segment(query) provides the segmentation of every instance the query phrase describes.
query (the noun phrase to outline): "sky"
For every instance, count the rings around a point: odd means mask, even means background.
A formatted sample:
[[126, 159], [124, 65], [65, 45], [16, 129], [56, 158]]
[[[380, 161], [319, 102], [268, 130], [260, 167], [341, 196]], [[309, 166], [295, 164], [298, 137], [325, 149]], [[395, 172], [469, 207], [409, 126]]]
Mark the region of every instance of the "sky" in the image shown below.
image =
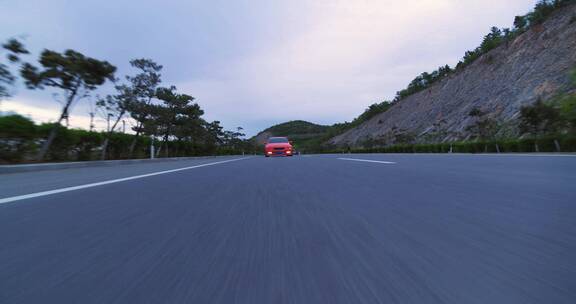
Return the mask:
[[[466, 51], [477, 47], [491, 26], [511, 27], [514, 16], [526, 14], [535, 5], [535, 0], [409, 0], [400, 1], [380, 0], [213, 0], [209, 1], [143, 0], [0, 0], [0, 40], [16, 37], [21, 39], [32, 53], [23, 60], [33, 62], [44, 48], [57, 51], [73, 49], [95, 58], [108, 61], [118, 67], [117, 77], [133, 74], [128, 61], [135, 58], [150, 58], [163, 65], [163, 86], [175, 85], [181, 93], [191, 94], [205, 111], [205, 120], [220, 120], [226, 129], [244, 127], [246, 135], [251, 136], [274, 124], [300, 119], [322, 124], [350, 121], [373, 103], [391, 99], [417, 75], [446, 64], [454, 66]], [[13, 97], [0, 103], [0, 111], [17, 111], [40, 122], [57, 120], [60, 108], [56, 91], [30, 91], [18, 82], [12, 89]], [[89, 128], [89, 116], [95, 96], [110, 93], [110, 86], [105, 86], [74, 106], [70, 121], [72, 127]], [[97, 128], [104, 129], [103, 119], [97, 116]]]

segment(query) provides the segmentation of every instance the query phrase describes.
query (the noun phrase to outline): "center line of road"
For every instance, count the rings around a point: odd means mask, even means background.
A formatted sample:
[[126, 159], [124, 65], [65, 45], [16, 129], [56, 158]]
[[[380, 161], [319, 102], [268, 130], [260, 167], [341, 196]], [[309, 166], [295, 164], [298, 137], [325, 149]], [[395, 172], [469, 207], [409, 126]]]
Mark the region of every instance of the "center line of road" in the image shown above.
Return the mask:
[[354, 161], [365, 162], [375, 163], [390, 164], [396, 164], [396, 162], [384, 161], [370, 160], [364, 159], [346, 158], [337, 158], [340, 160]]
[[93, 183], [75, 186], [52, 190], [33, 193], [29, 194], [10, 197], [0, 199], [0, 204], [8, 203], [21, 200], [32, 198], [45, 196], [60, 193], [72, 191], [99, 186], [121, 182], [138, 179], [181, 171], [197, 168], [209, 166], [231, 162], [251, 158], [249, 157], [243, 157], [245, 158], [240, 158], [208, 163], [192, 166], [162, 171], [145, 174], [123, 178], [116, 179]]

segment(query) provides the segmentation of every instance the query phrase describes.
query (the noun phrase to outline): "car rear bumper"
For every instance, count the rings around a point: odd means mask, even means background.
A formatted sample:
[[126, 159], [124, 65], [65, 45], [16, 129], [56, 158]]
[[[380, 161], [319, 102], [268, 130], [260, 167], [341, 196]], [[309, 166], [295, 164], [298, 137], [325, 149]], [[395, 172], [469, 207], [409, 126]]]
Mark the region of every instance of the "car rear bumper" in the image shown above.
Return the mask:
[[292, 151], [288, 151], [284, 150], [285, 151], [265, 151], [265, 156], [291, 156], [293, 155]]

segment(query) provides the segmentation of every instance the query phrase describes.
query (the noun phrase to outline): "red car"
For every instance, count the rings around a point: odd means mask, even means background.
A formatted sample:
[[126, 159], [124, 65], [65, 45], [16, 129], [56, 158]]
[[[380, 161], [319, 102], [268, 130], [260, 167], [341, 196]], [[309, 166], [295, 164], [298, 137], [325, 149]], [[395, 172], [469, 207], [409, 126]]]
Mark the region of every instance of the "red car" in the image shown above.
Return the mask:
[[264, 152], [266, 157], [273, 156], [293, 156], [293, 147], [290, 141], [285, 137], [269, 137], [265, 146], [265, 150]]

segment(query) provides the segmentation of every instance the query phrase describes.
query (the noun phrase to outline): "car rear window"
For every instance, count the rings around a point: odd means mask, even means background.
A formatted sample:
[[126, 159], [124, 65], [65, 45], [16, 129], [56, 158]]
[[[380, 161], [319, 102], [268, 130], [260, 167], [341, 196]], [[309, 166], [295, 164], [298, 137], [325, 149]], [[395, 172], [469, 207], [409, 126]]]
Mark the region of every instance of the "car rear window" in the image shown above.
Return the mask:
[[281, 137], [278, 137], [274, 138], [270, 138], [268, 139], [268, 143], [287, 143], [289, 142], [287, 138]]

